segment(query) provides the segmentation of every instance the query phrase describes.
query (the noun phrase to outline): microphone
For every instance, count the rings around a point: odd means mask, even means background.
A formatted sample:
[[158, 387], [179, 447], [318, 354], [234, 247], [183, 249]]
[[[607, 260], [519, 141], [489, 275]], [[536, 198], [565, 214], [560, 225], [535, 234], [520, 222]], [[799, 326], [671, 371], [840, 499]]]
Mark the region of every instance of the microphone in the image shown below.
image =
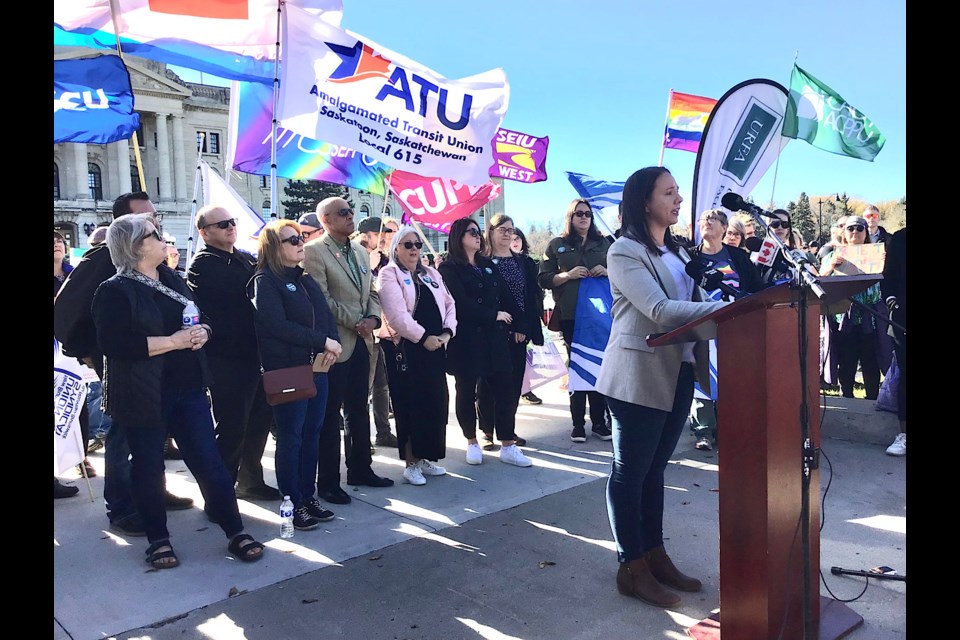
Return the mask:
[[687, 275], [691, 277], [698, 286], [708, 291], [712, 291], [718, 289], [724, 294], [724, 297], [731, 297], [734, 299], [740, 298], [743, 294], [732, 286], [723, 282], [723, 274], [714, 268], [708, 267], [696, 257], [695, 257], [685, 264], [685, 271]]
[[724, 207], [733, 212], [740, 211], [747, 211], [756, 215], [772, 218], [779, 220], [780, 216], [774, 214], [754, 204], [744, 201], [740, 195], [732, 192], [728, 192], [721, 198], [721, 203]]
[[758, 237], [753, 236], [745, 239], [744, 241], [744, 245], [747, 250], [752, 253], [759, 252], [764, 242]]

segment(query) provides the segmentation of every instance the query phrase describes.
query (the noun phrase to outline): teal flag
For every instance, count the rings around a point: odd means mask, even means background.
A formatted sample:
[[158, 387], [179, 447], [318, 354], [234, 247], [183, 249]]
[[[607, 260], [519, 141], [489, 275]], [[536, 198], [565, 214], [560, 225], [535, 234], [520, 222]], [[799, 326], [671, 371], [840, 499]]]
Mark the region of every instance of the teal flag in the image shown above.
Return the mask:
[[795, 64], [793, 68], [782, 135], [789, 138], [805, 140], [815, 147], [834, 153], [872, 161], [882, 148], [886, 140], [872, 121], [842, 98], [838, 93], [803, 70]]

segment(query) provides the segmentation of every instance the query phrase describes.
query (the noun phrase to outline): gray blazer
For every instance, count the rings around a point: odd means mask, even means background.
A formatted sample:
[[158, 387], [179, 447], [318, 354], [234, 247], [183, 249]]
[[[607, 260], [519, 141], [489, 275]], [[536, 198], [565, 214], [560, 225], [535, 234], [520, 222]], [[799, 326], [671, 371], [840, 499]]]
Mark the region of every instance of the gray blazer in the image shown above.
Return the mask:
[[[613, 299], [611, 332], [595, 388], [603, 394], [622, 401], [666, 411], [672, 410], [684, 345], [678, 344], [654, 348], [647, 345], [646, 335], [670, 331], [730, 304], [726, 302], [701, 302], [708, 297], [700, 287], [694, 287], [693, 301], [680, 300], [671, 272], [661, 257], [655, 256], [641, 243], [622, 236], [611, 247], [607, 256], [607, 268]], [[704, 391], [710, 389], [709, 366], [709, 346], [707, 341], [698, 341], [694, 349], [697, 379]], [[690, 260], [688, 255], [681, 247], [680, 254], [684, 260]]]

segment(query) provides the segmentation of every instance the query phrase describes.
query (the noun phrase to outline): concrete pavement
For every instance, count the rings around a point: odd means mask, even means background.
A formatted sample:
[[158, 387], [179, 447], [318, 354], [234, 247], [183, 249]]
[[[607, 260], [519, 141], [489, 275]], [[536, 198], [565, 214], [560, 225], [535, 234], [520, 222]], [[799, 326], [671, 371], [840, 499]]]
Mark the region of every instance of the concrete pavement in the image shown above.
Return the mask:
[[[168, 489], [197, 501], [193, 510], [169, 513], [169, 524], [181, 567], [155, 572], [144, 561], [145, 538], [125, 538], [106, 531], [101, 478], [92, 479], [95, 502], [91, 502], [81, 479], [81, 496], [54, 502], [54, 639], [120, 638], [250, 640], [310, 637], [389, 639], [474, 638], [684, 638], [688, 627], [719, 609], [717, 453], [696, 451], [692, 436], [683, 435], [667, 472], [666, 546], [680, 568], [704, 580], [704, 592], [685, 595], [678, 610], [657, 609], [619, 595], [615, 588], [616, 558], [603, 500], [611, 456], [611, 444], [591, 437], [586, 443], [571, 443], [567, 396], [555, 382], [537, 390], [544, 405], [520, 405], [517, 432], [528, 439], [527, 453], [536, 465], [525, 470], [500, 463], [496, 453], [486, 453], [483, 465], [471, 466], [463, 462], [464, 442], [452, 413], [448, 424], [447, 477], [429, 478], [425, 487], [402, 484], [396, 449], [378, 449], [373, 467], [398, 483], [388, 489], [347, 488], [355, 502], [331, 506], [338, 518], [288, 540], [280, 540], [277, 502], [239, 502], [249, 532], [268, 546], [262, 561], [248, 565], [229, 557], [222, 532], [203, 517], [201, 494], [182, 462], [168, 462]], [[821, 493], [826, 489], [821, 537], [821, 595], [851, 599], [863, 590], [864, 579], [830, 575], [831, 565], [860, 570], [886, 564], [906, 575], [905, 459], [886, 456], [883, 451], [895, 433], [895, 417], [873, 411], [872, 402], [828, 398], [823, 423]], [[871, 580], [863, 596], [847, 605], [866, 619], [849, 637], [855, 640], [906, 638], [906, 583]], [[263, 461], [273, 485], [271, 440]], [[102, 455], [90, 456], [102, 471]]]

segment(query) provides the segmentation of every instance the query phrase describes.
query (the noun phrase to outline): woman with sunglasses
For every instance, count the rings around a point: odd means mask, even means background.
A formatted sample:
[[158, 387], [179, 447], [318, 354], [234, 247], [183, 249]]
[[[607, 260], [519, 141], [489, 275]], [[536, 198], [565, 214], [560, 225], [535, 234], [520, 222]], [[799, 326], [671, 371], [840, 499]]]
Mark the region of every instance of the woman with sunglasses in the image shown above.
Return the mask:
[[500, 460], [505, 463], [523, 467], [531, 466], [532, 462], [515, 444], [515, 410], [510, 410], [513, 391], [509, 336], [520, 313], [512, 296], [499, 274], [496, 264], [484, 255], [484, 239], [477, 222], [470, 218], [461, 218], [452, 223], [449, 234], [448, 259], [440, 266], [440, 272], [455, 301], [457, 322], [457, 335], [450, 341], [447, 357], [447, 372], [455, 377], [455, 412], [463, 434], [467, 440], [466, 463], [481, 464], [484, 458], [477, 437], [477, 387], [482, 380], [488, 383], [495, 399], [494, 431], [501, 443]]
[[[777, 216], [768, 222], [769, 229], [790, 249], [800, 249], [795, 240], [794, 236], [791, 232], [792, 226], [789, 214], [785, 209], [776, 209], [771, 212]], [[778, 258], [772, 266], [758, 265], [762, 281], [766, 287], [789, 281], [794, 277], [792, 267], [784, 258]]]
[[105, 356], [103, 385], [104, 409], [124, 431], [131, 451], [130, 472], [132, 493], [148, 539], [147, 562], [155, 569], [175, 568], [180, 563], [170, 542], [165, 505], [164, 443], [168, 435], [175, 437], [187, 467], [200, 487], [209, 515], [227, 535], [229, 552], [245, 563], [261, 559], [264, 546], [244, 532], [232, 481], [216, 446], [210, 403], [206, 391], [211, 379], [203, 349], [212, 334], [206, 323], [182, 328], [184, 307], [194, 299], [186, 283], [169, 269], [160, 268], [167, 256], [166, 244], [154, 223], [153, 213], [121, 215], [108, 228], [106, 243], [117, 274], [99, 285], [91, 305], [98, 343]]
[[[254, 319], [262, 371], [268, 371], [309, 364], [325, 372], [314, 372], [315, 397], [272, 406], [276, 427], [275, 469], [280, 495], [289, 496], [294, 506], [294, 527], [298, 530], [316, 530], [320, 522], [334, 519], [334, 513], [324, 508], [315, 495], [320, 431], [323, 426], [328, 394], [328, 369], [342, 352], [336, 322], [321, 288], [299, 265], [304, 257], [304, 241], [298, 222], [282, 219], [268, 222], [259, 234], [257, 270], [247, 286], [247, 294], [254, 306]], [[326, 425], [336, 430], [338, 425]]]
[[[832, 349], [837, 361], [837, 375], [843, 397], [853, 398], [854, 381], [858, 366], [861, 370], [867, 399], [875, 400], [879, 394], [881, 372], [878, 355], [879, 337], [878, 324], [874, 315], [864, 311], [857, 305], [852, 305], [845, 313], [835, 315], [829, 326], [830, 331], [825, 348]], [[867, 221], [862, 217], [854, 215], [847, 217], [839, 246], [826, 256], [820, 269], [820, 276], [835, 275], [836, 268], [846, 262], [843, 253], [843, 246], [871, 244]], [[854, 295], [852, 299], [869, 306], [881, 305], [881, 291], [879, 282]]]
[[[536, 346], [544, 344], [541, 326], [543, 314], [543, 292], [537, 283], [538, 267], [530, 257], [514, 251], [512, 247], [517, 232], [512, 219], [504, 214], [496, 214], [488, 221], [485, 235], [486, 255], [494, 264], [516, 306], [517, 313], [514, 317], [508, 335], [508, 342], [514, 391], [510, 397], [511, 412], [515, 415], [520, 399], [527, 367], [527, 344], [532, 341]], [[496, 409], [496, 401], [493, 391], [487, 381], [481, 380], [478, 388], [477, 409], [485, 446], [493, 444], [494, 417]], [[524, 446], [526, 441], [515, 434], [516, 445]]]
[[427, 484], [424, 476], [441, 476], [447, 472], [435, 463], [445, 457], [446, 427], [449, 408], [448, 386], [445, 373], [447, 344], [457, 331], [457, 323], [455, 303], [439, 272], [421, 262], [423, 243], [413, 226], [403, 226], [393, 237], [388, 254], [389, 262], [379, 271], [377, 283], [382, 313], [382, 325], [378, 331], [386, 365], [389, 391], [395, 416], [399, 456], [406, 464], [403, 474], [404, 481], [416, 486]]
[[664, 472], [683, 430], [692, 401], [695, 377], [705, 391], [710, 389], [708, 341], [653, 347], [647, 346], [647, 335], [666, 332], [727, 306], [728, 302], [708, 301], [707, 296], [684, 271], [689, 258], [668, 229], [678, 221], [682, 198], [673, 176], [665, 167], [647, 167], [632, 174], [623, 189], [622, 235], [610, 249], [608, 265], [613, 302], [613, 323], [596, 386], [606, 396], [613, 418], [613, 462], [607, 486], [607, 509], [620, 563], [615, 582], [620, 593], [663, 608], [679, 605], [680, 598], [665, 587], [687, 592], [701, 591], [701, 581], [678, 571], [664, 549]]
[[[569, 205], [566, 212], [563, 233], [549, 242], [539, 268], [538, 283], [543, 289], [551, 289], [555, 305], [552, 314], [559, 314], [559, 325], [569, 361], [574, 330], [580, 282], [582, 278], [607, 276], [607, 252], [611, 244], [601, 234], [595, 224], [590, 204], [584, 199], [575, 199]], [[607, 411], [603, 396], [597, 391], [575, 391], [570, 394], [570, 408], [573, 427], [570, 438], [575, 442], [586, 442], [585, 416], [588, 397], [590, 405], [590, 416], [593, 434], [602, 440], [611, 440], [611, 432], [607, 422]]]

